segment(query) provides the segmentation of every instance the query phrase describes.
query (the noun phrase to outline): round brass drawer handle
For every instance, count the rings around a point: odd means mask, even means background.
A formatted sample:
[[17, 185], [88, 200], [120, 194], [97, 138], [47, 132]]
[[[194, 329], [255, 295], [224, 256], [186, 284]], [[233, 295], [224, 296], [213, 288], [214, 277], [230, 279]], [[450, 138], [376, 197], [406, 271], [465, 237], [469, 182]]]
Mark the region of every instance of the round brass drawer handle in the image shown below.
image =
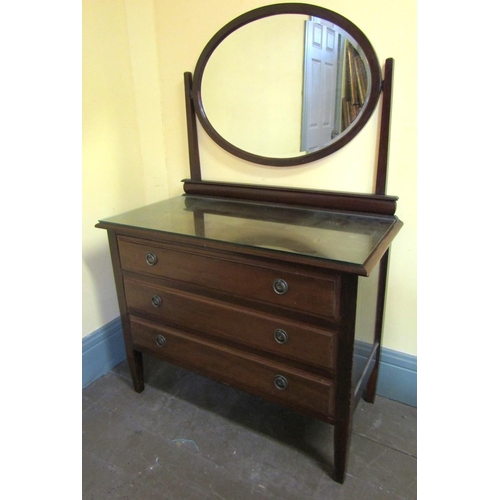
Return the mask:
[[286, 281], [282, 279], [276, 279], [273, 283], [273, 291], [279, 295], [283, 295], [287, 293], [288, 289], [288, 285]]
[[148, 265], [153, 266], [158, 262], [158, 260], [157, 256], [153, 253], [148, 253], [146, 256], [146, 261]]
[[282, 329], [276, 329], [274, 332], [274, 338], [277, 343], [282, 344], [288, 342], [288, 336], [286, 332]]
[[274, 384], [277, 389], [282, 390], [286, 389], [288, 386], [288, 382], [286, 378], [284, 376], [280, 375], [276, 375], [274, 378]]
[[166, 338], [164, 336], [160, 335], [159, 334], [156, 338], [156, 344], [160, 347], [164, 347], [166, 344]]
[[162, 301], [163, 302], [161, 297], [157, 295], [153, 295], [151, 302], [154, 307], [158, 308], [162, 305]]

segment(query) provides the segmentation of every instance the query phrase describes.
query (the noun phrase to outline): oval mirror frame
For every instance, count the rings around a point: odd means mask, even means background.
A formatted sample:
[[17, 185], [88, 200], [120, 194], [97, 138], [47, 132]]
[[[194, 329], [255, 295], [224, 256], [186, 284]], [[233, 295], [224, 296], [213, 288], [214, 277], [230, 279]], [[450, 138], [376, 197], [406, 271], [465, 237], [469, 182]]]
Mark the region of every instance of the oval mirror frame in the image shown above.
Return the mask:
[[[193, 75], [192, 98], [196, 114], [205, 131], [218, 145], [235, 156], [250, 162], [270, 166], [295, 166], [311, 162], [327, 156], [340, 149], [354, 138], [365, 125], [373, 113], [379, 99], [382, 86], [382, 73], [376, 54], [370, 42], [361, 30], [345, 17], [325, 8], [308, 4], [294, 3], [285, 3], [265, 6], [250, 11], [239, 16], [219, 30], [206, 45], [199, 58]], [[364, 53], [371, 78], [371, 83], [366, 100], [360, 113], [349, 129], [336, 140], [317, 150], [303, 155], [285, 158], [261, 156], [241, 149], [228, 141], [218, 133], [209, 120], [204, 109], [201, 90], [204, 70], [212, 54], [221, 43], [233, 32], [249, 23], [268, 17], [284, 14], [297, 14], [321, 18], [336, 25], [350, 35], [357, 43]]]

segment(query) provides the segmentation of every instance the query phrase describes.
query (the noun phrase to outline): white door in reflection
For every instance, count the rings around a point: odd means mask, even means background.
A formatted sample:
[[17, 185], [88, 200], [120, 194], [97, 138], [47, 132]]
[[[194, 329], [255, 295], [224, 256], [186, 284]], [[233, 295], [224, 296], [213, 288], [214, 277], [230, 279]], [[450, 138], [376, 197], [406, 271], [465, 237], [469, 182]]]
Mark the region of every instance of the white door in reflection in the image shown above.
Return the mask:
[[301, 150], [309, 152], [322, 148], [333, 140], [340, 131], [340, 120], [341, 112], [337, 96], [340, 57], [341, 41], [342, 37], [335, 25], [319, 18], [313, 18], [305, 22], [304, 68], [303, 105]]

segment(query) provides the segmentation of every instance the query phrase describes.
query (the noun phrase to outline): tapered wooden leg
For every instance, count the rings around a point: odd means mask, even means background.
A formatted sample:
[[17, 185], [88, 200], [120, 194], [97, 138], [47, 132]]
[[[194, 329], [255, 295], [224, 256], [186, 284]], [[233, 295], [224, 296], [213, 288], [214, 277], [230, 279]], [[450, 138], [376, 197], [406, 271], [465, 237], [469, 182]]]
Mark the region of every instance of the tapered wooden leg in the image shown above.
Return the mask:
[[108, 238], [111, 256], [117, 296], [121, 317], [122, 329], [128, 363], [135, 391], [141, 393], [144, 389], [144, 383], [143, 360], [142, 353], [133, 349], [132, 335], [128, 315], [123, 280], [121, 272], [119, 252], [117, 238], [115, 231], [108, 230]]
[[337, 367], [338, 373], [343, 373], [342, 377], [337, 378], [335, 398], [334, 443], [334, 462], [333, 479], [340, 484], [344, 482], [348, 458], [351, 430], [352, 415], [355, 407], [353, 389], [351, 385], [353, 368], [356, 313], [358, 285], [358, 277], [350, 274], [342, 274], [341, 279], [340, 310], [341, 322], [337, 345]]
[[368, 381], [363, 399], [367, 402], [372, 404], [375, 402], [377, 383], [378, 379], [379, 363], [379, 355], [377, 355], [376, 363], [370, 376]]
[[338, 423], [334, 426], [334, 462], [333, 479], [339, 483], [343, 483], [345, 479], [350, 443], [351, 429], [350, 419], [346, 422]]
[[132, 379], [133, 383], [134, 390], [139, 393], [144, 390], [144, 379], [143, 358], [142, 353], [134, 350], [129, 353], [131, 354], [127, 353], [127, 357]]
[[365, 402], [374, 403], [376, 394], [380, 360], [381, 340], [382, 336], [383, 320], [385, 304], [386, 289], [389, 254], [389, 248], [382, 258], [380, 262], [377, 303], [376, 321], [375, 325], [374, 340], [379, 346], [375, 360], [375, 365], [369, 378], [364, 395]]

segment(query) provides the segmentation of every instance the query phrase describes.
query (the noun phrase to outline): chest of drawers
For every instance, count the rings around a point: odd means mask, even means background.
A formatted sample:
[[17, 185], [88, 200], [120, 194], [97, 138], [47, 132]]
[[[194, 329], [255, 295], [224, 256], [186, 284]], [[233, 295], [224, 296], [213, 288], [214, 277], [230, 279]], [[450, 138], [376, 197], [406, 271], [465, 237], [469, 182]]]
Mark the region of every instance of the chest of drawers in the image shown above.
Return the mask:
[[352, 416], [356, 403], [363, 394], [370, 400], [374, 399], [381, 326], [381, 313], [375, 316], [369, 356], [355, 367], [356, 319], [359, 307], [358, 277], [387, 262], [387, 248], [401, 224], [395, 217], [368, 217], [317, 210], [302, 209], [188, 196], [174, 199], [101, 221], [97, 227], [107, 228], [128, 360], [136, 392], [144, 389], [142, 353], [149, 354], [334, 425], [334, 478], [341, 483], [344, 479]]

